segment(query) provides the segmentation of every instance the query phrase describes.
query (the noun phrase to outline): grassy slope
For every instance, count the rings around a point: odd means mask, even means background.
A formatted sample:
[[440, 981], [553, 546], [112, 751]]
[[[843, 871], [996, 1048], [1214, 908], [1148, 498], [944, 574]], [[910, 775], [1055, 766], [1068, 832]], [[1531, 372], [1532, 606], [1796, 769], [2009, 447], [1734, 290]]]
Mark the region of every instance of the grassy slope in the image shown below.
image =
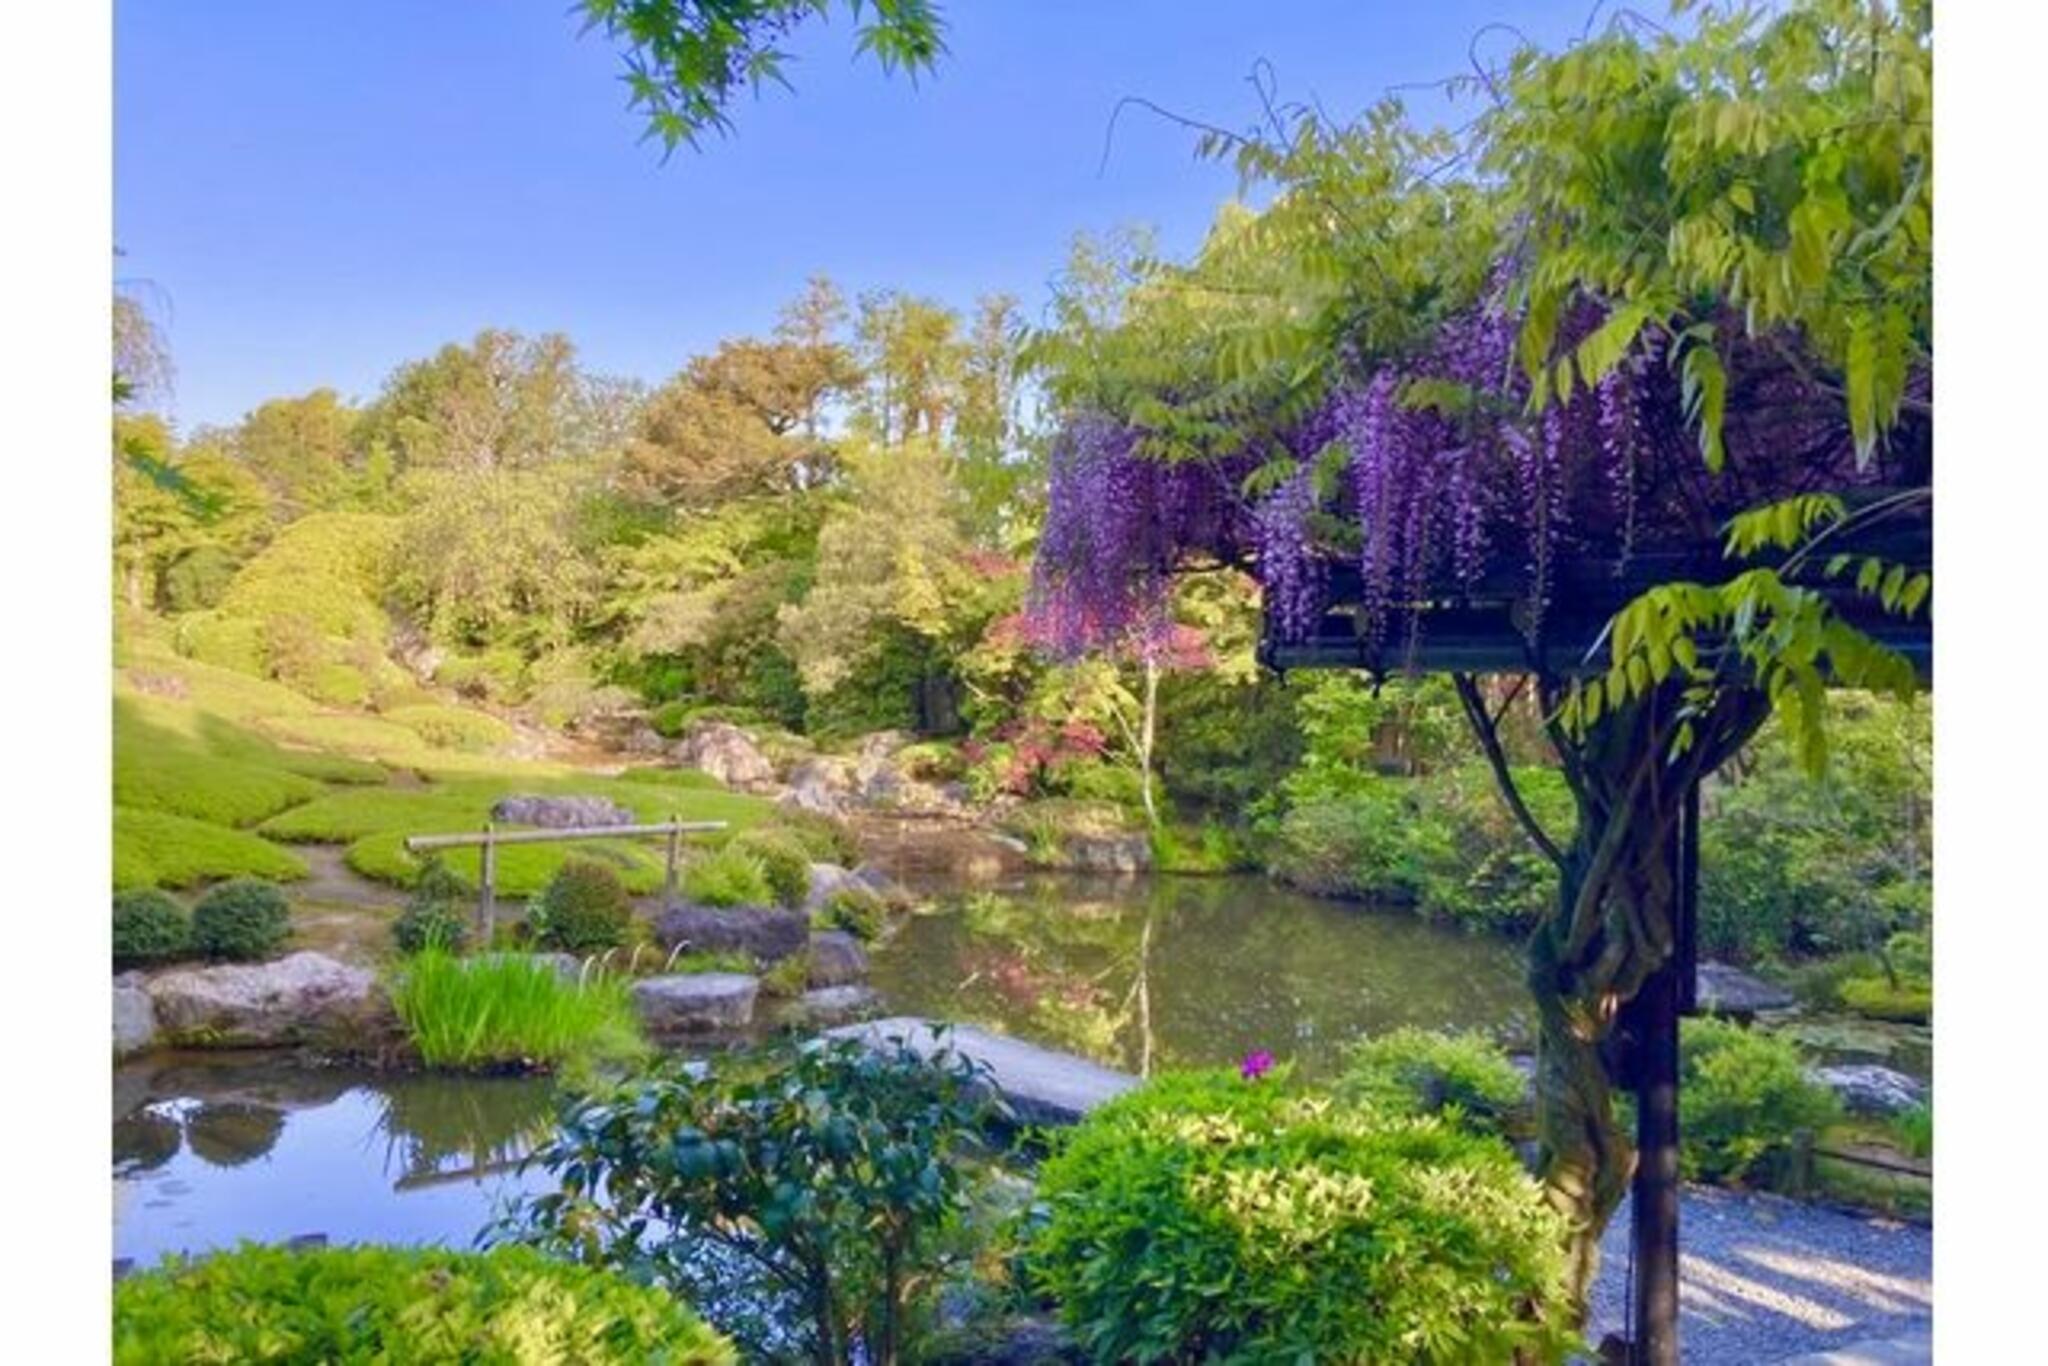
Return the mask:
[[[419, 866], [401, 847], [405, 836], [480, 828], [498, 798], [517, 792], [608, 796], [644, 819], [727, 820], [737, 829], [770, 817], [773, 808], [759, 799], [728, 793], [702, 774], [662, 770], [613, 779], [584, 774], [566, 766], [513, 760], [476, 751], [482, 738], [511, 732], [485, 713], [443, 704], [403, 708], [414, 727], [365, 713], [329, 710], [283, 685], [180, 657], [169, 646], [159, 623], [124, 621], [114, 688], [116, 886], [186, 886], [240, 874], [292, 881], [308, 871], [287, 842], [343, 842], [355, 871], [389, 884], [408, 885]], [[662, 882], [661, 850], [652, 841], [607, 841], [585, 845], [520, 846], [501, 851], [499, 885], [510, 896], [528, 896], [542, 888], [564, 859], [579, 854], [612, 862], [632, 890], [651, 891]], [[446, 862], [473, 885], [480, 863], [474, 850], [458, 850]]]

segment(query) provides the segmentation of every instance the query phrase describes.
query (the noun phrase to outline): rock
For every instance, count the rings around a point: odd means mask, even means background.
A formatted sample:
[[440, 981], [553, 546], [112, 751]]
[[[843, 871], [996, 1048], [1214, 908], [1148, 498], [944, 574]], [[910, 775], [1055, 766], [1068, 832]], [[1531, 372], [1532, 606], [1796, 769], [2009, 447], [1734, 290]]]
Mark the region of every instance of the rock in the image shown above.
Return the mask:
[[1057, 1320], [1039, 1315], [1018, 1315], [941, 1333], [928, 1349], [927, 1358], [932, 1366], [1052, 1366], [1056, 1363], [1079, 1363], [1088, 1359]]
[[650, 726], [643, 724], [633, 728], [618, 741], [618, 747], [625, 753], [640, 755], [658, 755], [666, 752], [669, 742]]
[[641, 980], [632, 987], [632, 1000], [642, 1024], [651, 1036], [658, 1038], [744, 1028], [751, 1024], [760, 980], [752, 975], [730, 973], [670, 974]]
[[1927, 1102], [1928, 1089], [1924, 1083], [1891, 1068], [1868, 1064], [1815, 1067], [1809, 1071], [1810, 1078], [1834, 1092], [1852, 1114], [1883, 1116], [1900, 1113]]
[[522, 794], [503, 798], [491, 808], [491, 819], [496, 822], [552, 829], [570, 829], [635, 824], [637, 819], [633, 811], [606, 798], [586, 795], [552, 796]]
[[800, 1027], [818, 1029], [840, 1026], [873, 1015], [879, 1007], [879, 997], [872, 989], [863, 985], [847, 984], [822, 987], [805, 992], [789, 1009], [788, 1019]]
[[824, 930], [811, 934], [807, 984], [814, 988], [831, 988], [865, 981], [869, 972], [869, 962], [863, 946], [855, 936], [843, 930]]
[[1699, 1012], [1741, 1018], [1762, 1012], [1786, 1009], [1796, 1004], [1796, 999], [1791, 993], [1729, 965], [1703, 960], [1697, 966], [1697, 1003]]
[[908, 888], [872, 864], [863, 864], [852, 872], [850, 885], [870, 891], [893, 908], [904, 908], [916, 904], [916, 897]]
[[1130, 874], [1150, 870], [1153, 861], [1150, 840], [1145, 833], [1113, 834], [1070, 833], [1063, 837], [1061, 844], [1064, 863], [1079, 870]]
[[790, 769], [787, 789], [778, 800], [779, 805], [837, 818], [844, 815], [848, 800], [856, 786], [853, 767], [847, 760], [829, 757], [812, 757], [800, 761]]
[[892, 1017], [827, 1031], [827, 1037], [855, 1039], [872, 1049], [894, 1040], [925, 1058], [952, 1054], [988, 1068], [988, 1082], [1009, 1102], [1019, 1124], [1072, 1124], [1103, 1103], [1140, 1085], [1140, 1079], [1079, 1057], [1034, 1045], [974, 1026], [962, 1025], [943, 1030], [932, 1022], [912, 1017]]
[[803, 910], [814, 915], [837, 893], [844, 890], [873, 890], [853, 871], [833, 863], [813, 862], [810, 866], [810, 883]]
[[151, 998], [137, 975], [128, 974], [113, 981], [113, 1055], [117, 1060], [146, 1050], [155, 1042], [157, 1030], [156, 1014]]
[[694, 723], [672, 751], [677, 763], [708, 773], [729, 787], [740, 789], [773, 784], [775, 776], [774, 766], [749, 735], [738, 727], [724, 722], [709, 721]]
[[146, 987], [162, 1035], [222, 1046], [270, 1046], [316, 1041], [342, 1047], [374, 1043], [390, 1023], [390, 1007], [371, 970], [349, 966], [317, 952], [298, 952], [272, 962], [175, 969], [150, 977]]
[[686, 905], [665, 912], [656, 923], [655, 935], [665, 950], [743, 952], [763, 964], [776, 962], [802, 950], [809, 940], [809, 917], [805, 912], [777, 907], [716, 908]]

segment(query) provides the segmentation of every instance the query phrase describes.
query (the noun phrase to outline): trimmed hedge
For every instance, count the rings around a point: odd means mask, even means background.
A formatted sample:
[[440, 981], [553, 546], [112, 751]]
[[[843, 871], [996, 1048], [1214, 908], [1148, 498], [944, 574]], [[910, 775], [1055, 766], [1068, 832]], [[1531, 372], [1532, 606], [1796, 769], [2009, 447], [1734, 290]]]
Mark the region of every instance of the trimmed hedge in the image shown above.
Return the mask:
[[114, 864], [112, 881], [116, 889], [156, 886], [183, 888], [224, 877], [255, 876], [277, 881], [301, 879], [309, 874], [305, 863], [294, 854], [252, 834], [170, 814], [116, 807], [113, 819]]
[[192, 946], [199, 953], [210, 958], [247, 961], [263, 960], [284, 944], [290, 929], [288, 900], [275, 885], [259, 879], [245, 878], [226, 882], [209, 890], [195, 905], [192, 916]]
[[1484, 1132], [1501, 1132], [1510, 1116], [1522, 1106], [1527, 1086], [1523, 1077], [1496, 1043], [1482, 1033], [1437, 1033], [1407, 1026], [1355, 1044], [1339, 1089], [1343, 1095], [1388, 1114], [1453, 1114], [1467, 1125]]
[[112, 960], [118, 968], [170, 961], [191, 952], [191, 924], [186, 911], [175, 899], [157, 889], [138, 889], [115, 894], [112, 904]]
[[622, 1277], [546, 1257], [531, 1249], [507, 1246], [481, 1253], [365, 1246], [300, 1251], [246, 1244], [237, 1250], [195, 1260], [173, 1258], [114, 1286], [114, 1361], [123, 1365], [166, 1362], [405, 1362], [429, 1365], [486, 1361], [531, 1366], [571, 1361], [593, 1366], [660, 1361], [676, 1366], [725, 1366], [738, 1360], [730, 1345], [663, 1289], [637, 1285]]

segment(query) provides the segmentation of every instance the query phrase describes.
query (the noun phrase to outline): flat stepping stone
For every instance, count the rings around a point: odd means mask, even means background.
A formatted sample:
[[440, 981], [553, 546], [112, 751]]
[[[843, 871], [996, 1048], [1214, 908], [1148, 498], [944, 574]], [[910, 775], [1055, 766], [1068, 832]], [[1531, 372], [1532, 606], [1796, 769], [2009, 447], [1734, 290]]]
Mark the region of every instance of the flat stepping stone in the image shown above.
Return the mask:
[[870, 987], [857, 984], [846, 984], [813, 989], [806, 992], [789, 1007], [795, 1023], [808, 1028], [820, 1028], [841, 1026], [873, 1014], [879, 1006], [879, 997]]
[[1073, 1055], [1048, 1049], [974, 1026], [954, 1026], [941, 1036], [932, 1022], [914, 1017], [892, 1017], [826, 1031], [826, 1037], [855, 1039], [873, 1046], [896, 1037], [921, 1056], [930, 1058], [948, 1051], [987, 1067], [993, 1087], [1009, 1102], [1020, 1122], [1028, 1124], [1073, 1124], [1098, 1106], [1140, 1085], [1140, 1079]]
[[659, 976], [636, 981], [631, 989], [634, 1008], [645, 1030], [656, 1039], [746, 1028], [752, 1021], [760, 980], [755, 976], [733, 973], [705, 973]]

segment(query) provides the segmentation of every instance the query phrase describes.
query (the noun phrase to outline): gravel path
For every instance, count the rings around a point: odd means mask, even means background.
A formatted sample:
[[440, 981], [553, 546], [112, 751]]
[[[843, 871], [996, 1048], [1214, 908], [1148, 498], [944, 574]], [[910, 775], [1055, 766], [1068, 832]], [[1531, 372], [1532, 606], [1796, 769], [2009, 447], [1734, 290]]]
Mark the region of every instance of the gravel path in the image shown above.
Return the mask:
[[[1932, 1238], [1930, 1229], [1886, 1219], [1849, 1214], [1766, 1195], [1687, 1187], [1681, 1201], [1681, 1348], [1686, 1366], [1751, 1366], [1875, 1339], [1908, 1337], [1928, 1331], [1932, 1318]], [[1602, 1271], [1593, 1296], [1594, 1341], [1622, 1328], [1627, 1302], [1629, 1208], [1625, 1202], [1604, 1238]]]

